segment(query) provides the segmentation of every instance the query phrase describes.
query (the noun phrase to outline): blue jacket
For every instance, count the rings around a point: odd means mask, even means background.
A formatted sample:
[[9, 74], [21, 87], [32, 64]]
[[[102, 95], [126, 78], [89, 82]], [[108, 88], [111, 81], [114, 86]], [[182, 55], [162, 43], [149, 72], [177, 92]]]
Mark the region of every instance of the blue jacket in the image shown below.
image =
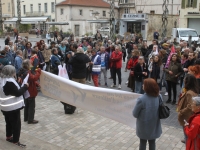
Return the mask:
[[[96, 63], [92, 64], [95, 65], [101, 65], [101, 58], [102, 57], [98, 56]], [[93, 56], [92, 55], [91, 61], [94, 62], [94, 60], [97, 55]], [[100, 74], [100, 72], [93, 72], [92, 70], [92, 74]]]
[[6, 58], [8, 59], [10, 65], [14, 65], [14, 53], [13, 52], [9, 50], [6, 54]]
[[58, 55], [52, 55], [51, 58], [51, 64], [53, 68], [57, 68], [58, 66], [58, 65], [62, 64], [61, 63], [60, 59]]
[[5, 66], [8, 65], [10, 65], [8, 60], [5, 55], [0, 55], [0, 63]]
[[[105, 60], [105, 65], [106, 69], [109, 69], [109, 62], [110, 56], [108, 52], [105, 52], [105, 57], [104, 62]], [[97, 53], [100, 57], [101, 58], [102, 53], [99, 52]]]
[[21, 57], [17, 56], [15, 58], [15, 63], [14, 64], [16, 71], [17, 75], [19, 72], [19, 71], [22, 67], [22, 65], [23, 61]]
[[136, 126], [136, 132], [137, 136], [141, 139], [152, 140], [158, 138], [159, 138], [162, 133], [161, 124], [159, 117], [158, 111], [159, 105], [159, 98], [150, 96], [145, 93], [146, 94], [144, 94], [138, 98], [134, 109], [133, 110], [133, 115], [136, 119], [137, 117]]

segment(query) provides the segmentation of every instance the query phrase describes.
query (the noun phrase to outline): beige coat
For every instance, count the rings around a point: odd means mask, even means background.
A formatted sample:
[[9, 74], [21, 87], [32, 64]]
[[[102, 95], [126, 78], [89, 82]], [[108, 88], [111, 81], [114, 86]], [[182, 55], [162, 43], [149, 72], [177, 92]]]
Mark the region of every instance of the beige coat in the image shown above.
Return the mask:
[[192, 101], [192, 97], [194, 97], [198, 95], [199, 94], [192, 92], [194, 91], [189, 90], [180, 97], [179, 102], [177, 107], [178, 115], [178, 120], [181, 126], [184, 126], [185, 123], [184, 122], [185, 119], [188, 123], [190, 117], [194, 114], [192, 111], [191, 107]]
[[41, 51], [43, 56], [44, 56], [45, 62], [49, 62], [50, 61], [51, 53], [51, 49], [45, 49]]

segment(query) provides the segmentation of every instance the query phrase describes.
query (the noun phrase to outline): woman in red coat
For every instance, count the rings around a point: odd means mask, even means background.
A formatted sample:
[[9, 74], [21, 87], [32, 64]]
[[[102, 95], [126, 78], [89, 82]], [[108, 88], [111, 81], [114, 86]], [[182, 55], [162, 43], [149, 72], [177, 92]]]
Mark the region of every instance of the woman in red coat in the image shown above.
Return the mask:
[[192, 108], [192, 110], [195, 114], [189, 119], [189, 123], [185, 123], [185, 127], [184, 129], [187, 136], [186, 149], [187, 150], [200, 150], [200, 97], [193, 97], [193, 102], [191, 106]]
[[134, 68], [138, 62], [138, 58], [140, 53], [138, 52], [140, 51], [135, 50], [137, 51], [132, 51], [132, 56], [129, 60], [127, 65], [127, 69], [130, 70], [129, 78], [128, 79], [128, 87], [132, 89], [133, 93], [135, 90], [135, 83], [134, 72]]

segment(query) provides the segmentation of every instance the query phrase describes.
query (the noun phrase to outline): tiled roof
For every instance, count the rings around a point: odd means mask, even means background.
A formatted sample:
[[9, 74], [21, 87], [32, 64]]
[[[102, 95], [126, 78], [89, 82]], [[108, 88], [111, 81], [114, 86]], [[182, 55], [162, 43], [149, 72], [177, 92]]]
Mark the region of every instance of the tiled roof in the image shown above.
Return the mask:
[[66, 0], [58, 4], [57, 5], [57, 6], [66, 5], [83, 6], [88, 7], [98, 7], [109, 8], [110, 6], [110, 4], [102, 0]]

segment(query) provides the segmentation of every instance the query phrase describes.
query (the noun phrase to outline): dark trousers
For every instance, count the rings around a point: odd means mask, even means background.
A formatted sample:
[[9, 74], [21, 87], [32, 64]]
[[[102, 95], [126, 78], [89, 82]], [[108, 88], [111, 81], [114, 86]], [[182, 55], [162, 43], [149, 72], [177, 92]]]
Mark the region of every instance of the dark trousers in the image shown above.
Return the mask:
[[171, 92], [173, 89], [173, 101], [176, 101], [177, 91], [176, 87], [176, 83], [175, 82], [167, 81], [168, 89], [168, 100], [171, 100], [171, 96], [172, 96]]
[[48, 44], [51, 43], [51, 39], [47, 39], [47, 42]]
[[91, 70], [87, 68], [86, 71], [86, 81], [91, 81]]
[[46, 70], [44, 71], [50, 72], [50, 62], [46, 62]]
[[56, 38], [57, 42], [58, 41], [57, 36], [54, 36], [54, 42]]
[[[140, 138], [140, 143], [139, 150], [146, 150], [146, 148], [147, 140], [141, 139]], [[156, 150], [155, 140], [148, 140], [149, 146], [149, 150]]]
[[35, 108], [35, 97], [33, 98], [34, 97], [29, 98], [31, 97], [28, 98], [24, 100], [25, 104], [24, 113], [24, 121], [32, 122], [34, 120]]
[[110, 68], [110, 73], [112, 79], [113, 77], [113, 68]]
[[116, 73], [118, 77], [118, 84], [121, 84], [121, 68], [118, 68], [118, 69], [114, 67], [112, 68], [113, 72], [113, 82], [115, 86], [116, 84]]
[[21, 125], [20, 110], [16, 110], [18, 111], [8, 112], [3, 112], [3, 114], [5, 119], [6, 125], [6, 137], [10, 137], [13, 136], [13, 142], [15, 143], [19, 142], [20, 135], [21, 129]]

